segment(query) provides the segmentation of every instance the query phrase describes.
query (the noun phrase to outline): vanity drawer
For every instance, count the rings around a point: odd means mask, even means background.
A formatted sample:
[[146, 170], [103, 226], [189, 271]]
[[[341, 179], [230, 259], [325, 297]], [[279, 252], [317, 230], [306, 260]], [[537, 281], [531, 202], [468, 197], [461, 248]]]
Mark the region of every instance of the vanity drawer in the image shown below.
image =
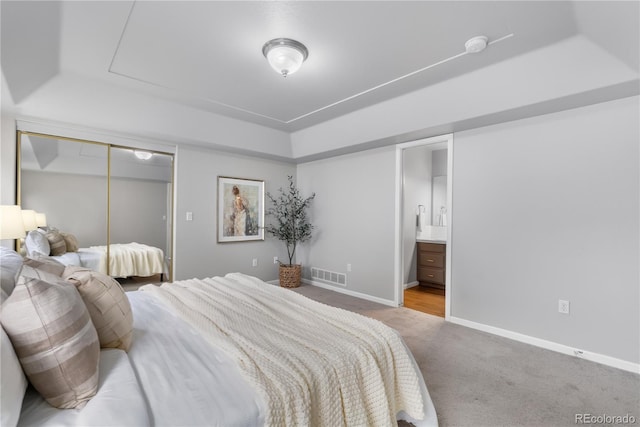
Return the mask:
[[429, 282], [438, 284], [443, 285], [445, 284], [445, 273], [443, 269], [432, 268], [424, 267], [419, 267], [417, 277], [419, 282]]
[[427, 252], [421, 251], [418, 258], [419, 262], [419, 266], [424, 267], [428, 267], [443, 268], [445, 265], [445, 254], [443, 253]]
[[446, 245], [444, 244], [434, 243], [418, 242], [418, 250], [421, 251], [436, 252], [441, 253], [445, 253], [446, 249]]

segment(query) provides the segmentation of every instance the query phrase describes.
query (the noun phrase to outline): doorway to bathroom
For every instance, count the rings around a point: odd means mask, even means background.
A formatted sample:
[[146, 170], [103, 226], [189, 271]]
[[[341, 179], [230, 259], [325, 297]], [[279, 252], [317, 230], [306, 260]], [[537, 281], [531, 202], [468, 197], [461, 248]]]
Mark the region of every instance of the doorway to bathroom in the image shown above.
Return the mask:
[[453, 138], [451, 134], [408, 142], [396, 146], [396, 279], [396, 300], [399, 306], [403, 306], [437, 316], [448, 318], [450, 310], [451, 270], [451, 179]]

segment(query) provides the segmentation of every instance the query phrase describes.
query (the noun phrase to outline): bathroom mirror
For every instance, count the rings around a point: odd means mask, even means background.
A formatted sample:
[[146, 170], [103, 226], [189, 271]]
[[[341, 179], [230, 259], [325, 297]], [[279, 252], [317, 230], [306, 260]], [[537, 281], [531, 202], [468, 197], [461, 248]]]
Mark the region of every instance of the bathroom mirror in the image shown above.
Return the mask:
[[432, 206], [431, 223], [434, 226], [438, 226], [442, 227], [447, 226], [447, 175], [441, 175], [432, 177], [432, 190], [431, 194], [432, 198], [431, 208]]
[[[25, 132], [18, 132], [17, 199], [22, 208], [45, 214], [48, 227], [73, 236], [80, 247], [76, 254], [62, 254], [64, 263], [79, 264], [121, 278], [158, 275], [164, 280], [171, 280], [173, 173], [173, 154], [147, 151], [138, 158], [134, 149], [97, 142]], [[135, 269], [118, 274], [116, 260], [120, 249], [128, 250], [134, 243], [140, 247], [150, 247], [158, 258], [154, 269]]]

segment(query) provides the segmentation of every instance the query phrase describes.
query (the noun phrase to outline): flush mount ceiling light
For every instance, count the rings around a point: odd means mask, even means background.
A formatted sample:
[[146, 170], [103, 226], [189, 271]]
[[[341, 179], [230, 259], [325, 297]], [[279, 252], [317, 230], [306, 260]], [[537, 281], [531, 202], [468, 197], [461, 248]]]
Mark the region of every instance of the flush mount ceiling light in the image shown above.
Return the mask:
[[153, 153], [148, 151], [134, 150], [133, 152], [136, 158], [140, 159], [141, 160], [149, 160], [153, 155]]
[[488, 38], [485, 36], [477, 36], [468, 40], [465, 44], [466, 53], [478, 53], [484, 50], [487, 46]]
[[297, 71], [308, 56], [308, 50], [302, 43], [288, 38], [276, 38], [265, 43], [262, 49], [263, 54], [267, 59], [272, 68], [285, 77]]

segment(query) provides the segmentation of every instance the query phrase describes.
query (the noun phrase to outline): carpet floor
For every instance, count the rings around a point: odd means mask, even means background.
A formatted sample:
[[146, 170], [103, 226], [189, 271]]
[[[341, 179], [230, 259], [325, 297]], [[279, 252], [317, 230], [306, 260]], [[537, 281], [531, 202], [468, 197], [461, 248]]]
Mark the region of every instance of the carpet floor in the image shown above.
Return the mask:
[[[380, 320], [401, 333], [420, 367], [436, 410], [440, 426], [480, 427], [509, 426], [537, 426], [541, 427], [572, 426], [579, 424], [577, 417], [630, 416], [636, 420], [630, 425], [640, 425], [640, 375], [620, 370], [450, 323], [439, 317], [404, 308], [394, 308], [309, 285], [304, 285], [294, 290], [319, 302], [353, 311]], [[611, 421], [590, 424], [613, 425]]]

